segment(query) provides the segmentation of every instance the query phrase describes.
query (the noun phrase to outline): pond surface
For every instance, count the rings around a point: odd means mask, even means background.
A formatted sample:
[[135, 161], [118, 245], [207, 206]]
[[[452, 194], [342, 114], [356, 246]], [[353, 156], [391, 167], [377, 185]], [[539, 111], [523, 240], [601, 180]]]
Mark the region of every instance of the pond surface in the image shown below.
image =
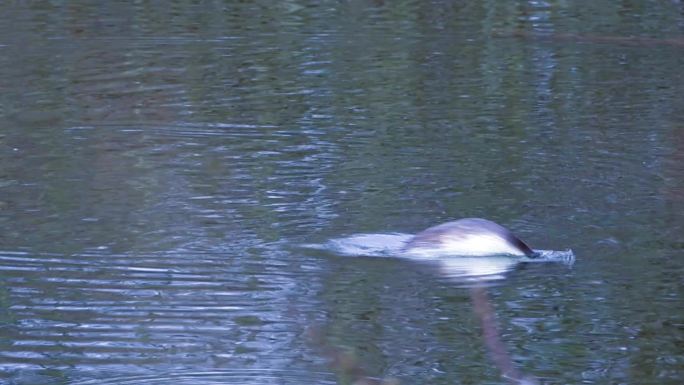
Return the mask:
[[404, 384], [504, 384], [488, 355], [467, 288], [446, 276], [398, 258], [352, 258], [333, 251], [299, 247], [358, 234], [414, 233], [435, 224], [462, 217], [485, 217], [507, 226], [535, 249], [575, 250], [575, 264], [521, 264], [487, 285], [501, 336], [517, 369], [549, 384], [681, 384], [684, 377], [684, 7], [679, 1], [476, 2], [350, 0], [342, 1], [107, 3], [9, 2], [0, 6], [0, 227], [0, 384], [344, 384], [352, 380], [338, 358], [364, 376], [395, 379]]

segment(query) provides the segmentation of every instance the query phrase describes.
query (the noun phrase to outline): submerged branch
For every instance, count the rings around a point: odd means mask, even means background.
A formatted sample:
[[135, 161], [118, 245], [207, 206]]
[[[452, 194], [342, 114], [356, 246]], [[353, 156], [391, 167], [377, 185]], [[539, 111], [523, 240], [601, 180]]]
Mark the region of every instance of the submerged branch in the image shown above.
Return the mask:
[[494, 310], [489, 300], [485, 287], [477, 286], [470, 289], [470, 293], [475, 314], [477, 315], [481, 325], [485, 345], [490, 354], [492, 360], [504, 377], [516, 384], [537, 384], [536, 379], [524, 375], [516, 369], [512, 360], [503, 342], [500, 338], [500, 334], [496, 323]]

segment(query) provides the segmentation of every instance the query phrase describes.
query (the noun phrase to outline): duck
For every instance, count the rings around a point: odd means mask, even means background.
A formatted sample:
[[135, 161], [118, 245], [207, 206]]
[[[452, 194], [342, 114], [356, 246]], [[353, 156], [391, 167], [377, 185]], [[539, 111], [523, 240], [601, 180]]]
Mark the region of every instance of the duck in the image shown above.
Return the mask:
[[478, 257], [482, 256], [505, 255], [519, 257], [536, 258], [539, 254], [529, 247], [526, 243], [516, 236], [508, 229], [492, 221], [481, 218], [464, 218], [427, 228], [407, 240], [402, 249], [405, 254], [412, 256], [427, 256], [431, 257], [450, 256]]

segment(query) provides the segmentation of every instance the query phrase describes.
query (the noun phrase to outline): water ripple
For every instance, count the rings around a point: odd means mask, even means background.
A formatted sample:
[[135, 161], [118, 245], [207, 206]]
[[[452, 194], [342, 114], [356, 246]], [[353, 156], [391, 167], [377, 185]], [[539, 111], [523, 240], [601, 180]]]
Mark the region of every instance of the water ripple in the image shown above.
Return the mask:
[[109, 384], [126, 385], [149, 384], [200, 384], [204, 385], [219, 384], [229, 384], [233, 385], [252, 384], [335, 384], [334, 378], [329, 373], [309, 371], [305, 372], [294, 370], [252, 369], [243, 369], [239, 370], [195, 371], [182, 371], [175, 373], [168, 373], [164, 375], [153, 375], [119, 376], [114, 378], [78, 381], [72, 385], [105, 385]]
[[287, 298], [299, 290], [295, 280], [307, 274], [306, 270], [294, 272], [275, 259], [265, 263], [251, 263], [247, 261], [238, 265], [225, 254], [208, 252], [195, 254], [182, 251], [141, 255], [94, 253], [62, 255], [55, 253], [34, 253], [6, 250], [0, 252], [0, 273], [3, 279], [2, 293], [10, 301], [3, 304], [0, 313], [4, 320], [0, 327], [6, 342], [0, 352], [0, 370], [10, 371], [47, 365], [54, 368], [78, 367], [82, 369], [112, 365], [162, 365], [169, 362], [185, 365], [204, 360], [215, 361], [217, 352], [223, 352], [231, 361], [246, 362], [266, 351], [273, 360], [287, 360], [291, 354], [282, 348], [294, 342], [290, 339], [301, 332], [298, 305]]

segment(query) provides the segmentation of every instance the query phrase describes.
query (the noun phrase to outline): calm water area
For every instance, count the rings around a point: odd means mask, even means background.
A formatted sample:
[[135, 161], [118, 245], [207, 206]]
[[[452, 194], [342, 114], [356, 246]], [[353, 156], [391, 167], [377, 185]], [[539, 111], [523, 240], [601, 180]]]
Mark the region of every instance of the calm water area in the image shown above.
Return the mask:
[[574, 250], [575, 264], [521, 263], [485, 285], [502, 340], [516, 368], [546, 384], [683, 384], [684, 376], [684, 4], [679, 1], [529, 1], [290, 0], [268, 1], [2, 2], [0, 10], [0, 383], [13, 385], [160, 384], [347, 384], [364, 377], [404, 384], [506, 384], [490, 358], [467, 284], [400, 258], [351, 257], [331, 249], [300, 247], [358, 234], [414, 233], [436, 224], [463, 217], [484, 217], [505, 225], [536, 249]]

